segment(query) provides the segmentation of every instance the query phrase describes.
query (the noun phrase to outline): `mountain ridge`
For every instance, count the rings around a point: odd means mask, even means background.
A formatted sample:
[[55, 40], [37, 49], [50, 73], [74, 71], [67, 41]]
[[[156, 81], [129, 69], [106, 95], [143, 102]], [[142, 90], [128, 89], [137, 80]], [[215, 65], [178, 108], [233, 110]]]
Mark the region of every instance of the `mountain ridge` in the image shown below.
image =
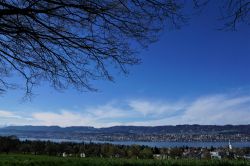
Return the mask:
[[97, 128], [90, 126], [71, 126], [67, 127], [53, 126], [34, 126], [30, 125], [18, 126], [9, 126], [0, 128], [0, 133], [6, 131], [32, 132], [80, 132], [85, 133], [83, 132], [90, 133], [146, 133], [157, 133], [161, 134], [166, 133], [191, 133], [189, 132], [196, 133], [229, 133], [233, 132], [234, 133], [246, 133], [250, 134], [250, 124], [242, 125], [200, 125], [196, 124], [190, 125], [185, 124], [183, 125], [175, 125], [153, 126], [117, 126], [105, 127]]

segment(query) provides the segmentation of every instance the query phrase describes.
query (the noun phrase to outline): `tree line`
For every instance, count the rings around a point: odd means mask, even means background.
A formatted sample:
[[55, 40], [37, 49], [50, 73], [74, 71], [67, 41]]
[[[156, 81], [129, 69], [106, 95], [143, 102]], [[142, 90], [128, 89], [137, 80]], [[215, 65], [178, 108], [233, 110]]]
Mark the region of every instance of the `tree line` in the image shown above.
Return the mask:
[[60, 156], [64, 153], [68, 154], [72, 154], [74, 156], [79, 156], [79, 154], [84, 153], [86, 154], [86, 157], [111, 157], [132, 158], [152, 158], [154, 153], [159, 153], [159, 148], [152, 148], [144, 146], [135, 145], [131, 146], [119, 145], [106, 144], [86, 143], [82, 143], [62, 142], [58, 143], [49, 141], [32, 141], [28, 140], [22, 141], [13, 136], [6, 137], [0, 137], [0, 153], [21, 153], [25, 154], [44, 155], [52, 155], [56, 156], [60, 155]]

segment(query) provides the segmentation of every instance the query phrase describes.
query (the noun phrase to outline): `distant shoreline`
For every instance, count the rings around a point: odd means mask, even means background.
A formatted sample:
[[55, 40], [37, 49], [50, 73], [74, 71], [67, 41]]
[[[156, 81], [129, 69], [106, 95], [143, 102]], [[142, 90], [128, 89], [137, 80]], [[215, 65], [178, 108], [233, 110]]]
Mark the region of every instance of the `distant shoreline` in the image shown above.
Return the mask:
[[[88, 143], [86, 144], [92, 143], [103, 144], [108, 143], [106, 144], [123, 145], [137, 145], [162, 148], [175, 147], [199, 147], [208, 148], [213, 147], [217, 148], [222, 147], [226, 147], [228, 146], [228, 142], [224, 141], [210, 142], [192, 141], [188, 142], [174, 141], [164, 141], [158, 142], [150, 141], [152, 142], [146, 141], [97, 141], [91, 140], [93, 141], [84, 140], [64, 139], [58, 139], [40, 138], [18, 138], [22, 141], [28, 140], [33, 141], [37, 140], [40, 141], [49, 141], [59, 143], [64, 142], [83, 143]], [[233, 141], [231, 142], [233, 147], [241, 148], [246, 147], [250, 147], [250, 141], [242, 142], [237, 141]]]

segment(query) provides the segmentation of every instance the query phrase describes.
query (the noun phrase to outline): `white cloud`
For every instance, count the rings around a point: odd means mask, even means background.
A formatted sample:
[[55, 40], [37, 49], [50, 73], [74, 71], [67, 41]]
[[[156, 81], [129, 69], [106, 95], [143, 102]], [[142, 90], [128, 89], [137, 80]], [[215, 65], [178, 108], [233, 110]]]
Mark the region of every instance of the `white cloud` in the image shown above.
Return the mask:
[[140, 113], [145, 116], [149, 116], [147, 115], [154, 116], [158, 116], [163, 114], [168, 115], [170, 115], [177, 112], [178, 111], [183, 109], [184, 107], [185, 109], [185, 104], [180, 102], [176, 103], [172, 103], [160, 102], [156, 102], [141, 100], [131, 100], [128, 104], [133, 110]]
[[34, 125], [48, 125], [71, 126], [87, 126], [104, 127], [116, 125], [149, 125], [153, 126], [158, 125], [194, 124], [250, 124], [250, 96], [233, 96], [225, 94], [214, 95], [198, 98], [190, 102], [171, 102], [140, 100], [130, 100], [124, 103], [114, 102], [94, 107], [89, 107], [78, 110], [70, 110], [48, 111], [45, 112], [41, 111], [37, 111], [27, 115], [5, 110], [0, 110], [0, 125], [12, 124], [15, 125], [25, 125], [29, 124]]
[[62, 111], [62, 112], [55, 113], [51, 112], [42, 112], [34, 113], [32, 114], [32, 118], [36, 120], [35, 124], [38, 125], [54, 125], [65, 126], [69, 126], [76, 125], [74, 126], [82, 125], [86, 125], [90, 123], [91, 121], [92, 120], [87, 117], [85, 117], [79, 114], [74, 113], [66, 111]]
[[242, 124], [250, 123], [250, 98], [249, 96], [237, 97], [232, 97], [225, 95], [216, 95], [198, 99], [190, 105], [182, 116], [181, 118], [182, 118], [183, 123], [188, 123], [209, 124], [239, 124], [244, 123]]
[[13, 112], [3, 110], [0, 110], [0, 117], [11, 117], [15, 115], [12, 113]]
[[104, 119], [109, 118], [107, 119], [119, 118], [123, 118], [129, 116], [131, 116], [131, 112], [128, 110], [127, 110], [120, 108], [119, 107], [112, 104], [106, 104], [106, 105], [90, 108], [88, 108], [86, 112], [91, 115], [97, 119]]
[[225, 95], [215, 95], [211, 96], [199, 98], [190, 103], [184, 110], [182, 113], [175, 116], [169, 117], [163, 117], [156, 120], [141, 121], [133, 122], [132, 125], [166, 125], [189, 124], [215, 124], [219, 125], [230, 124], [250, 124], [250, 96], [232, 97]]
[[15, 112], [4, 110], [0, 110], [0, 126], [16, 125], [23, 125], [24, 123], [28, 124], [34, 119], [31, 119], [27, 117], [22, 116]]

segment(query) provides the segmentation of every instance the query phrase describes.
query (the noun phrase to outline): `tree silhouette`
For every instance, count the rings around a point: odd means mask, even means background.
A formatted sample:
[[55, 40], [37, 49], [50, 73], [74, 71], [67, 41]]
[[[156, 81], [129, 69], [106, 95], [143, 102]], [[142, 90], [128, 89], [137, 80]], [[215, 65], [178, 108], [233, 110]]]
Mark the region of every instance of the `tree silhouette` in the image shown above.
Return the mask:
[[[0, 0], [0, 92], [13, 88], [19, 87], [21, 80], [13, 81], [12, 76], [17, 75], [24, 79], [24, 86], [27, 94], [31, 94], [33, 85], [39, 84], [43, 81], [48, 81], [55, 89], [63, 89], [72, 86], [80, 90], [97, 90], [91, 86], [91, 81], [99, 79], [113, 80], [112, 73], [112, 68], [117, 68], [124, 73], [127, 73], [127, 66], [137, 64], [140, 60], [135, 53], [138, 45], [145, 47], [156, 40], [159, 32], [165, 25], [177, 28], [185, 20], [182, 14], [182, 10], [186, 3], [176, 0], [69, 0], [16, 0], [12, 1]], [[240, 23], [250, 23], [249, 17], [250, 5], [249, 0], [225, 0], [213, 2], [218, 4], [224, 25], [223, 29], [236, 29], [236, 25]], [[191, 1], [197, 9], [204, 6], [211, 0], [195, 0]]]
[[212, 3], [214, 3], [214, 6], [217, 6], [219, 10], [220, 14], [219, 16], [218, 14], [219, 21], [222, 22], [223, 26], [220, 28], [217, 29], [222, 30], [236, 30], [238, 25], [243, 23], [249, 25], [250, 23], [250, 1], [248, 0], [223, 0], [219, 1], [205, 0], [193, 0], [195, 8], [202, 8], [207, 6], [207, 4]]
[[138, 45], [145, 46], [157, 39], [157, 32], [162, 29], [163, 25], [167, 23], [172, 26], [178, 26], [178, 24], [183, 18], [180, 13], [181, 5], [177, 1], [169, 0], [69, 0], [17, 0], [13, 1], [1, 0], [0, 3], [0, 90], [5, 91], [9, 88], [14, 88], [21, 85], [9, 80], [10, 77], [17, 74], [25, 80], [25, 88], [27, 94], [31, 93], [33, 85], [41, 83], [41, 81], [48, 81], [51, 85], [57, 89], [65, 88], [72, 86], [80, 90], [97, 90], [91, 86], [90, 80], [102, 79], [113, 80], [109, 70], [113, 67], [117, 68], [126, 74], [128, 65], [133, 65], [138, 63], [139, 59], [135, 54], [135, 49]]
[[225, 28], [229, 29], [230, 30], [235, 30], [237, 25], [237, 24], [241, 23], [250, 24], [250, 1], [248, 0], [228, 0], [224, 6], [224, 11], [222, 17], [222, 19], [226, 20], [225, 24]]

